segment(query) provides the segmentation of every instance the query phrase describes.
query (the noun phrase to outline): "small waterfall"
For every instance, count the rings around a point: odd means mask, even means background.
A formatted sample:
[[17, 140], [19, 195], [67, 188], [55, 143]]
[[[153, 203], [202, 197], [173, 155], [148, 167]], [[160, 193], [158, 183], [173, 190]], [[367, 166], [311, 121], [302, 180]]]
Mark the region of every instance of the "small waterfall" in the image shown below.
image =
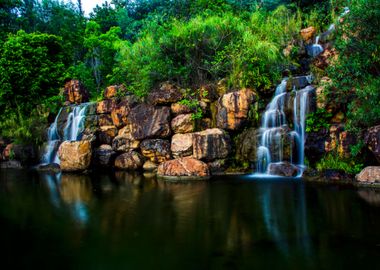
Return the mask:
[[[310, 94], [314, 89], [311, 85], [299, 90], [294, 89], [291, 93], [286, 92], [286, 87], [289, 79], [284, 79], [277, 87], [273, 98], [267, 106], [266, 110], [263, 115], [259, 138], [259, 145], [257, 151], [257, 156], [256, 173], [260, 175], [269, 175], [268, 168], [271, 163], [280, 163], [288, 161], [299, 168], [299, 176], [301, 176], [304, 166], [304, 149], [306, 122], [306, 116], [308, 112], [309, 104]], [[286, 112], [293, 109], [293, 121], [288, 123]], [[293, 101], [293, 105], [290, 107], [290, 101]], [[293, 130], [288, 126], [293, 124]]]
[[309, 56], [314, 57], [315, 57], [322, 53], [324, 50], [323, 48], [319, 43], [320, 36], [318, 35], [316, 38], [315, 43], [310, 46], [308, 50], [308, 52]]
[[57, 152], [59, 146], [61, 142], [66, 141], [77, 141], [82, 139], [82, 135], [84, 128], [87, 110], [89, 103], [83, 103], [72, 108], [71, 112], [67, 115], [66, 124], [63, 131], [63, 137], [60, 136], [58, 130], [58, 122], [61, 117], [62, 112], [63, 108], [61, 108], [54, 121], [51, 125], [48, 130], [48, 140], [45, 152], [42, 158], [42, 164], [51, 164], [53, 163], [60, 164], [60, 161]]

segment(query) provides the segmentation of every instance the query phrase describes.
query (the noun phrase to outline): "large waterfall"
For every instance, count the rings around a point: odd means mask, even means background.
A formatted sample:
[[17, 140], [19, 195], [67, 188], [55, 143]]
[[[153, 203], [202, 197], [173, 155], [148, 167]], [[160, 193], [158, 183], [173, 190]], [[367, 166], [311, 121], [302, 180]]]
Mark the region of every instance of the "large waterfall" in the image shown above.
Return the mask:
[[[256, 173], [259, 175], [275, 175], [268, 170], [271, 164], [280, 165], [287, 161], [298, 168], [298, 176], [301, 176], [304, 168], [304, 152], [306, 116], [310, 107], [309, 102], [311, 93], [315, 89], [310, 85], [298, 90], [294, 87], [292, 92], [287, 92], [288, 79], [286, 77], [277, 87], [273, 98], [267, 106], [262, 118], [262, 122], [259, 134], [259, 144], [257, 150], [257, 160]], [[305, 77], [310, 83], [311, 77]]]
[[[61, 108], [54, 121], [49, 128], [48, 133], [48, 140], [45, 152], [42, 158], [42, 164], [49, 164], [53, 163], [60, 164], [60, 161], [57, 152], [59, 146], [61, 142], [66, 141], [76, 141], [81, 140], [84, 129], [85, 120], [88, 106], [91, 103], [82, 103], [82, 104], [71, 107]], [[63, 134], [60, 135], [58, 124], [59, 120], [62, 119], [63, 114], [63, 110], [70, 108], [71, 112], [63, 120], [64, 125]]]

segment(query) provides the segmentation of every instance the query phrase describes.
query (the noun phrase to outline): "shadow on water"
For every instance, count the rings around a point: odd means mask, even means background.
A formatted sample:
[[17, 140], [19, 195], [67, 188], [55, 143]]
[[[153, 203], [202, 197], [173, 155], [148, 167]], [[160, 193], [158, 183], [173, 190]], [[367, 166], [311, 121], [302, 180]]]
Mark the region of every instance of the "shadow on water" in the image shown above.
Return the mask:
[[368, 189], [356, 189], [333, 185], [317, 185], [304, 183], [300, 180], [278, 179], [254, 180], [244, 176], [224, 176], [214, 177], [211, 182], [167, 182], [156, 180], [154, 176], [128, 172], [96, 173], [87, 175], [51, 174], [22, 171], [0, 171], [0, 229], [3, 235], [2, 244], [8, 248], [1, 256], [4, 265], [27, 267], [33, 265], [43, 269], [52, 267], [60, 269], [67, 268], [102, 269], [124, 268], [137, 269], [251, 269], [256, 267], [279, 269], [338, 269], [355, 266], [363, 269], [374, 264], [379, 253], [380, 234], [378, 228], [380, 221], [380, 192]]

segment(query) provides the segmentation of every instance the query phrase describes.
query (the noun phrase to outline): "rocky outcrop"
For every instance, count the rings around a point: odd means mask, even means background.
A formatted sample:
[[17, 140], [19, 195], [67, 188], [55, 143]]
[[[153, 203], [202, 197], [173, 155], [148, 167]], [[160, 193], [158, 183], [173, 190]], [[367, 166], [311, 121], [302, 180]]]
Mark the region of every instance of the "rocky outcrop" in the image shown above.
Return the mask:
[[144, 171], [151, 172], [156, 171], [158, 167], [158, 165], [150, 160], [146, 161], [143, 165], [143, 167]]
[[106, 167], [111, 167], [113, 164], [115, 158], [116, 152], [114, 151], [113, 150], [111, 146], [106, 144], [107, 145], [101, 145], [99, 148], [95, 149], [93, 159], [93, 163], [95, 166]]
[[242, 127], [242, 126], [246, 121], [248, 117], [248, 113], [251, 105], [255, 100], [255, 95], [252, 90], [248, 89], [244, 89], [239, 91], [226, 94], [219, 98], [217, 105], [216, 126], [223, 129], [236, 130]]
[[114, 164], [117, 169], [128, 170], [134, 170], [141, 169], [144, 163], [144, 158], [138, 153], [134, 151], [133, 151], [119, 155], [115, 160]]
[[114, 125], [112, 120], [111, 115], [107, 114], [102, 114], [98, 116], [98, 124], [100, 127], [105, 126], [112, 126]]
[[128, 124], [128, 116], [133, 107], [137, 104], [137, 100], [135, 96], [131, 95], [124, 97], [115, 107], [111, 112], [111, 117], [114, 125], [119, 128], [124, 126]]
[[124, 95], [127, 91], [126, 92], [126, 87], [123, 85], [114, 85], [112, 86], [108, 86], [104, 91], [104, 98], [106, 99], [110, 99], [118, 96], [119, 95]]
[[340, 157], [343, 158], [347, 158], [351, 156], [351, 151], [350, 146], [354, 144], [355, 144], [355, 137], [347, 131], [344, 130], [344, 126], [340, 124], [336, 125], [332, 125], [329, 130], [329, 135], [325, 143], [325, 151], [328, 152], [333, 152], [333, 151], [337, 152]]
[[210, 173], [207, 164], [199, 160], [189, 157], [172, 160], [162, 163], [158, 168], [157, 174], [160, 176], [181, 177], [181, 176], [192, 177], [206, 177], [210, 175]]
[[327, 95], [328, 93], [326, 87], [332, 83], [331, 79], [327, 77], [322, 77], [320, 81], [319, 85], [316, 90], [316, 96], [317, 108], [320, 109], [326, 109], [331, 112], [332, 110], [328, 108], [328, 105], [331, 105], [327, 103]]
[[114, 126], [101, 126], [99, 131], [98, 134], [98, 140], [99, 144], [108, 144], [108, 145], [112, 144], [113, 139], [117, 136], [118, 132], [117, 128]]
[[171, 159], [170, 144], [171, 143], [167, 140], [157, 139], [149, 139], [142, 141], [142, 142], [140, 146], [141, 151], [144, 156], [153, 162], [157, 163], [161, 163]]
[[174, 103], [172, 104], [171, 105], [171, 111], [173, 115], [187, 114], [192, 112], [192, 109], [189, 107], [180, 103]]
[[128, 116], [128, 120], [129, 126], [131, 133], [136, 140], [141, 140], [149, 138], [164, 138], [168, 137], [171, 133], [170, 124], [170, 107], [157, 107], [150, 105], [144, 104], [140, 104], [132, 109]]
[[316, 31], [315, 27], [311, 26], [312, 27], [305, 28], [300, 31], [301, 36], [303, 40], [304, 41], [309, 43], [312, 42], [314, 37], [316, 33]]
[[86, 102], [90, 101], [89, 100], [89, 94], [87, 90], [86, 90], [81, 82], [77, 80], [71, 80], [67, 82], [66, 83], [64, 87], [64, 93], [65, 99], [68, 104], [78, 104]]
[[100, 100], [97, 104], [97, 106], [96, 110], [97, 114], [109, 114], [116, 108], [117, 104], [117, 100], [115, 99], [106, 99], [101, 101]]
[[369, 128], [366, 132], [364, 137], [364, 141], [369, 150], [372, 152], [376, 159], [379, 164], [380, 162], [380, 125]]
[[328, 130], [323, 128], [317, 132], [308, 132], [306, 136], [305, 147], [304, 152], [305, 150], [305, 155], [309, 161], [313, 164], [324, 156], [326, 152], [325, 149], [325, 143], [329, 135]]
[[60, 145], [58, 153], [61, 162], [60, 166], [62, 171], [81, 171], [85, 170], [89, 168], [91, 162], [92, 152], [91, 143], [88, 141], [81, 141], [73, 142], [65, 141]]
[[190, 156], [193, 154], [193, 136], [192, 132], [187, 134], [176, 134], [172, 137], [171, 144], [171, 151], [174, 157], [177, 158], [181, 157]]
[[249, 128], [241, 133], [237, 138], [236, 141], [236, 159], [241, 162], [245, 162], [256, 163], [257, 159], [257, 147], [258, 143], [257, 141], [258, 137], [258, 133], [259, 131], [255, 128]]
[[288, 79], [287, 84], [287, 89], [289, 90], [293, 90], [294, 88], [298, 89], [302, 89], [309, 85], [310, 85], [312, 79], [311, 76], [295, 76], [297, 77], [292, 77]]
[[113, 150], [117, 151], [128, 152], [131, 150], [139, 149], [140, 141], [135, 139], [129, 130], [129, 127], [125, 127], [124, 129], [120, 130], [118, 136], [113, 139], [112, 146]]
[[324, 51], [315, 58], [313, 62], [313, 65], [318, 68], [322, 70], [324, 70], [329, 66], [338, 58], [338, 54], [335, 48], [333, 48], [331, 44], [327, 44], [324, 49]]
[[194, 127], [195, 123], [192, 117], [192, 114], [181, 114], [174, 118], [171, 122], [171, 127], [174, 133], [190, 133], [194, 131]]
[[177, 102], [183, 98], [183, 96], [180, 89], [175, 85], [168, 82], [164, 82], [166, 83], [162, 83], [159, 89], [150, 93], [148, 96], [148, 102], [149, 104], [158, 105], [166, 105]]
[[370, 166], [365, 168], [356, 176], [356, 180], [360, 182], [371, 183], [380, 182], [380, 166]]
[[288, 162], [283, 162], [279, 163], [273, 163], [269, 164], [268, 168], [268, 172], [270, 175], [274, 175], [286, 177], [294, 177], [298, 175], [299, 171], [299, 169], [294, 165]]
[[208, 129], [204, 131], [198, 132], [193, 134], [193, 157], [197, 159], [203, 159], [209, 161], [217, 159], [223, 159], [227, 157], [230, 151], [230, 138], [228, 134], [221, 129], [214, 128], [216, 129]]

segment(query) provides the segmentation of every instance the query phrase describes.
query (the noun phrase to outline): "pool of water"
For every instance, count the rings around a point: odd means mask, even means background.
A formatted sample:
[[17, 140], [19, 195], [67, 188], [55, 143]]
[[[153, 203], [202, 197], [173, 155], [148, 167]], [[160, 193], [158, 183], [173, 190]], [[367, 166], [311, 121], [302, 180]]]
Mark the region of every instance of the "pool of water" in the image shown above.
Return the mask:
[[17, 267], [47, 269], [265, 269], [374, 269], [379, 266], [380, 244], [380, 190], [359, 189], [348, 186], [305, 183], [301, 180], [255, 179], [245, 176], [220, 176], [212, 178], [210, 182], [175, 183], [158, 180], [147, 175], [118, 172], [111, 174], [96, 173], [89, 175], [46, 174], [29, 171], [2, 170], [0, 174], [0, 203], [1, 261], [2, 269], [13, 269]]

